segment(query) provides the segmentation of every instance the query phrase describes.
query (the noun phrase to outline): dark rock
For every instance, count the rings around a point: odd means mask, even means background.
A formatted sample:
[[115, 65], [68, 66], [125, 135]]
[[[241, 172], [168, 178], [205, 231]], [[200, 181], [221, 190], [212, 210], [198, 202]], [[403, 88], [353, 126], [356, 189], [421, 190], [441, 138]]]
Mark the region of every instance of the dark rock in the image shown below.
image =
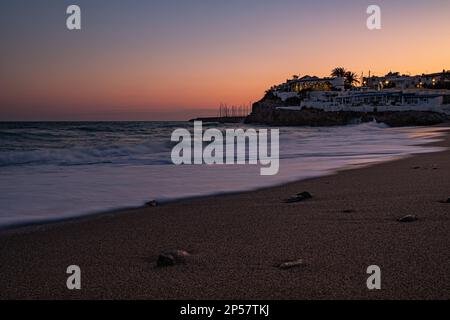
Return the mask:
[[187, 251], [181, 250], [175, 250], [171, 251], [167, 251], [162, 253], [158, 256], [157, 265], [158, 267], [162, 267], [173, 266], [178, 264], [182, 264], [186, 263], [186, 258], [190, 256], [190, 255]]
[[450, 197], [449, 197], [446, 202], [446, 203], [450, 203]]
[[312, 195], [308, 192], [303, 192], [296, 195], [300, 196], [304, 197], [302, 198], [308, 199], [312, 198]]
[[286, 203], [293, 203], [302, 201], [313, 198], [312, 197], [312, 195], [308, 192], [303, 192], [292, 196], [288, 199], [285, 200]]
[[295, 267], [299, 267], [304, 265], [304, 263], [303, 259], [299, 259], [297, 260], [285, 262], [279, 265], [278, 268], [283, 269], [290, 269]]
[[344, 213], [353, 213], [356, 211], [352, 209], [347, 209], [342, 211]]
[[412, 169], [416, 170], [422, 168], [420, 166], [416, 166], [412, 168]]
[[276, 109], [284, 105], [282, 103], [269, 101], [264, 101], [266, 102], [255, 103], [251, 114], [246, 118], [245, 123], [254, 123], [277, 126], [337, 126], [349, 124], [358, 121], [361, 115], [359, 113], [350, 111], [346, 112], [327, 112], [322, 110], [310, 108], [305, 108], [301, 110]]
[[173, 266], [176, 264], [175, 259], [172, 255], [166, 254], [161, 254], [158, 256], [157, 265], [159, 267]]
[[153, 200], [148, 202], [147, 201], [146, 206], [151, 207], [157, 207], [159, 205], [157, 201], [155, 200]]
[[417, 216], [413, 215], [407, 215], [403, 217], [398, 219], [397, 221], [400, 222], [413, 222], [418, 220]]
[[375, 120], [380, 123], [384, 123], [390, 126], [398, 127], [405, 126], [414, 126], [439, 124], [448, 121], [448, 116], [444, 114], [427, 111], [400, 111], [378, 112], [342, 111], [331, 112], [312, 108], [304, 108], [300, 110], [279, 109], [279, 107], [285, 107], [285, 103], [278, 99], [263, 99], [253, 104], [252, 113], [245, 119], [245, 123], [253, 123], [277, 126], [336, 126], [365, 122], [371, 122]]
[[423, 126], [437, 124], [442, 123], [448, 121], [448, 117], [444, 114], [434, 112], [426, 111], [414, 111], [410, 110], [408, 111], [395, 111], [378, 113], [378, 114], [374, 116], [377, 122], [384, 123], [388, 125], [393, 127], [412, 126]]

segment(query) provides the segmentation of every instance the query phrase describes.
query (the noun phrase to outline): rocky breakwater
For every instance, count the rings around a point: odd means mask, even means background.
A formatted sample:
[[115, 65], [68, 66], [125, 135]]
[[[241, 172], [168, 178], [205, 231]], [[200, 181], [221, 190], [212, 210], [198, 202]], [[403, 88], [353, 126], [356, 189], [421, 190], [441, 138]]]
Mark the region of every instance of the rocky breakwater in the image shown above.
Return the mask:
[[433, 125], [450, 121], [448, 116], [444, 114], [434, 112], [418, 111], [409, 111], [369, 112], [347, 111], [326, 111], [314, 108], [304, 108], [300, 110], [281, 109], [278, 107], [285, 107], [291, 105], [288, 99], [285, 103], [280, 99], [270, 95], [266, 95], [262, 100], [253, 104], [252, 113], [245, 119], [245, 123], [252, 124], [262, 124], [276, 126], [335, 126], [375, 121], [396, 127], [405, 126], [420, 126]]

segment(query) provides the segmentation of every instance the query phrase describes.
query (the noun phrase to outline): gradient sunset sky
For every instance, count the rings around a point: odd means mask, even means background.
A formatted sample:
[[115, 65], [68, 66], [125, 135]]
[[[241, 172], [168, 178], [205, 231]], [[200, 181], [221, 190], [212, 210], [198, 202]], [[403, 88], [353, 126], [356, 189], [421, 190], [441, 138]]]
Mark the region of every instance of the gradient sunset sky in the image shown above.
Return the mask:
[[[343, 66], [357, 73], [385, 74], [389, 70], [412, 74], [441, 71], [450, 68], [450, 0], [390, 0], [382, 1], [348, 0], [333, 1], [327, 0], [305, 1], [297, 0], [74, 0], [0, 0], [0, 120], [183, 120], [194, 116], [215, 115], [215, 110], [221, 102], [232, 104], [246, 104], [258, 100], [270, 86], [283, 82], [294, 74], [326, 76], [334, 66]], [[66, 7], [71, 4], [80, 5], [82, 12], [82, 31], [68, 31], [66, 27]], [[382, 10], [382, 30], [370, 32], [366, 27], [366, 8], [371, 4], [378, 4]]]

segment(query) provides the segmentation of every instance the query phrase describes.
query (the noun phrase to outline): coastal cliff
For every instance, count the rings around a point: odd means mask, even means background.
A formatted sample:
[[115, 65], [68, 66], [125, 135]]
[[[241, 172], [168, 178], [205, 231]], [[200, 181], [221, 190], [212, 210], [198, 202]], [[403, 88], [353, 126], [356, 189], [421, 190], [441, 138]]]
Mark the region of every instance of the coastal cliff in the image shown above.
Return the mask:
[[245, 119], [245, 123], [262, 124], [277, 126], [333, 126], [375, 121], [396, 127], [405, 126], [418, 126], [433, 125], [449, 121], [450, 120], [447, 115], [435, 112], [421, 111], [400, 111], [378, 112], [340, 111], [326, 111], [314, 108], [304, 108], [300, 110], [280, 109], [278, 107], [286, 107], [288, 102], [284, 102], [277, 98], [272, 96], [266, 96], [260, 101], [253, 104], [252, 111], [250, 115]]

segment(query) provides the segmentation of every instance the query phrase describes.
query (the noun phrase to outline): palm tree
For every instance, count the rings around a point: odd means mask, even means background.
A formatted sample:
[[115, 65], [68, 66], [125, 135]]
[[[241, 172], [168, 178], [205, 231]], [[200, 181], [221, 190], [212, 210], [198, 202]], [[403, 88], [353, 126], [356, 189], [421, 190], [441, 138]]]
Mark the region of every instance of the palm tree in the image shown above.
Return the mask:
[[336, 77], [345, 77], [345, 76], [347, 72], [345, 68], [341, 67], [337, 67], [333, 69], [331, 73], [331, 76]]
[[358, 77], [355, 72], [348, 71], [344, 73], [345, 81], [345, 85], [349, 88], [353, 87], [354, 85], [359, 83]]

